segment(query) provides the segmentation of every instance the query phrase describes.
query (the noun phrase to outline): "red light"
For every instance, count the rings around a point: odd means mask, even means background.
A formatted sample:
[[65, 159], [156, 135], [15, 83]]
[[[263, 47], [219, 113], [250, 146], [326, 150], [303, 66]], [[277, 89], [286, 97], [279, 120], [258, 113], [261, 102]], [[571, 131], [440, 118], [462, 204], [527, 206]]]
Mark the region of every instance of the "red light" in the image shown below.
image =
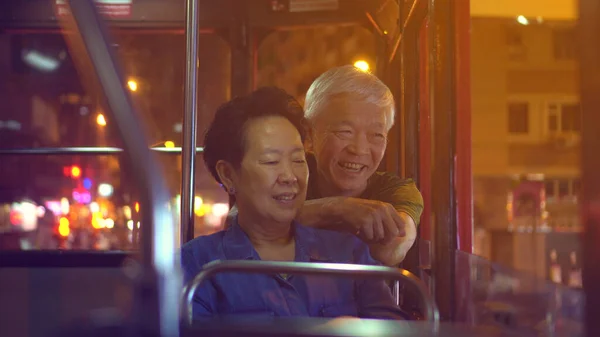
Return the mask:
[[77, 166], [72, 166], [71, 171], [71, 176], [74, 178], [79, 178], [81, 175], [81, 169]]
[[10, 217], [10, 222], [11, 224], [16, 226], [21, 224], [23, 220], [23, 216], [21, 212], [15, 210], [11, 210], [9, 217]]

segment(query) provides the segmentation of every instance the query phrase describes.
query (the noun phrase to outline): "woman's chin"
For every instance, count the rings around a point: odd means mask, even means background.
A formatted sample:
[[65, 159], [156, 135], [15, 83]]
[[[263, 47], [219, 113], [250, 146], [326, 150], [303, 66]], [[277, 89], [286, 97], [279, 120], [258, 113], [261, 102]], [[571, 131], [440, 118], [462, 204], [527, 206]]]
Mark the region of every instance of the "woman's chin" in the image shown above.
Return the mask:
[[285, 210], [279, 210], [271, 215], [272, 219], [279, 223], [286, 224], [288, 224], [292, 222], [296, 217], [298, 213], [298, 209], [289, 209]]

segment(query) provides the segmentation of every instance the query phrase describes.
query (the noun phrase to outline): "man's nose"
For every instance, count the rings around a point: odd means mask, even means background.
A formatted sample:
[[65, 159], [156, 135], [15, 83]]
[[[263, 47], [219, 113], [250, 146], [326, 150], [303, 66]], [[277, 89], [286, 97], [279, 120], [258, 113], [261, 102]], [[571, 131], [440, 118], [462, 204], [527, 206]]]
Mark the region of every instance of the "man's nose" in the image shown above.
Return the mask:
[[356, 155], [364, 155], [369, 153], [369, 145], [367, 137], [362, 135], [357, 135], [348, 146], [348, 150], [353, 154]]

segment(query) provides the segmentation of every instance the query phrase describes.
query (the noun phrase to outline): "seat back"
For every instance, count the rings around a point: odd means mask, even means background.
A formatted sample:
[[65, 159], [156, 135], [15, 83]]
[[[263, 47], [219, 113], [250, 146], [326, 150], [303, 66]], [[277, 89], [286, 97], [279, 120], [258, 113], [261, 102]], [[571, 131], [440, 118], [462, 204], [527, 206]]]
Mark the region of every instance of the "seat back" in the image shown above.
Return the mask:
[[124, 253], [104, 253], [94, 252], [87, 253], [65, 252], [19, 252], [9, 253], [3, 252], [0, 261], [0, 336], [31, 337], [48, 336], [49, 332], [99, 309], [116, 307], [126, 310], [132, 293], [131, 285], [123, 274], [121, 266], [128, 254]]

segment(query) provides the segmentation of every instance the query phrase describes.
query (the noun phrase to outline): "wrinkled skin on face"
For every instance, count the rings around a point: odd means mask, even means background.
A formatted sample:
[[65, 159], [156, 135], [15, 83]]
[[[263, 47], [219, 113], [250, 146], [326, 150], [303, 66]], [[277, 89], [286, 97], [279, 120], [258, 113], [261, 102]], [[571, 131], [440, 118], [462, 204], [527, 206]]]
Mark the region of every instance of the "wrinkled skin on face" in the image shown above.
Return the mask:
[[222, 163], [220, 171], [223, 183], [228, 187], [234, 187], [240, 223], [281, 226], [289, 226], [304, 203], [308, 179], [308, 171], [303, 144], [300, 135], [294, 126], [286, 118], [275, 116], [270, 116], [251, 120], [245, 130], [245, 152], [239, 168], [233, 168], [230, 164]]
[[366, 187], [368, 178], [376, 171], [384, 155], [387, 141], [388, 125], [386, 110], [374, 104], [355, 99], [346, 95], [342, 95], [329, 101], [313, 122], [314, 129], [310, 140], [307, 145], [310, 150], [314, 152], [318, 165], [318, 174], [320, 193], [324, 196], [349, 196], [356, 197], [360, 195]]

